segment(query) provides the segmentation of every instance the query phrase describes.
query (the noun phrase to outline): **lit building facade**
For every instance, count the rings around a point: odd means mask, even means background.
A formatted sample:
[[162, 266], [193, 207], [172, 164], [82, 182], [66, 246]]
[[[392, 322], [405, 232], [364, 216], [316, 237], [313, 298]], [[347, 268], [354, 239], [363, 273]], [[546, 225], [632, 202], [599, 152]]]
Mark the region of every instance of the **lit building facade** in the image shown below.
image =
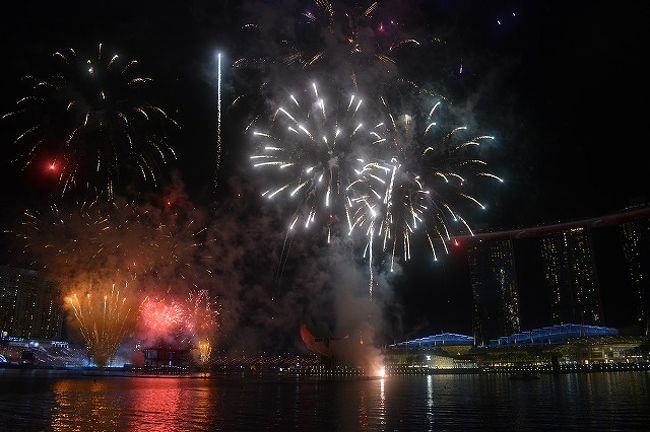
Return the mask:
[[7, 336], [31, 339], [60, 340], [62, 336], [64, 317], [60, 295], [55, 283], [45, 278], [37, 271], [4, 266], [0, 266], [0, 332], [1, 336]]
[[635, 294], [637, 302], [636, 317], [638, 321], [641, 334], [646, 336], [650, 336], [650, 280], [649, 276], [650, 254], [650, 221], [646, 219], [622, 223], [619, 227], [619, 232], [622, 244], [623, 252], [626, 263], [626, 271], [629, 282]]
[[477, 345], [485, 345], [492, 339], [520, 331], [520, 320], [519, 303], [512, 241], [508, 238], [498, 240], [480, 240], [469, 247], [468, 252], [469, 271], [472, 290], [472, 318], [473, 336]]
[[593, 258], [592, 245], [589, 231], [584, 228], [578, 227], [563, 231], [550, 234], [541, 239], [541, 251], [545, 282], [548, 288], [551, 299], [551, 320], [553, 324], [571, 323], [590, 324], [600, 324], [602, 319], [601, 304], [597, 279]]

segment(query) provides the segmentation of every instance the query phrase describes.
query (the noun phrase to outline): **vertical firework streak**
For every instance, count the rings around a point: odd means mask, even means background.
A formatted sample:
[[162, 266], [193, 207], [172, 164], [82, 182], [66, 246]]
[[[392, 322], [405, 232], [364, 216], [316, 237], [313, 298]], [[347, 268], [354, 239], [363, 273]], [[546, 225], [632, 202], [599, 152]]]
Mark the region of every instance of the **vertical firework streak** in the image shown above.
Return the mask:
[[111, 359], [115, 354], [121, 342], [130, 330], [132, 321], [131, 306], [127, 297], [119, 293], [114, 284], [109, 292], [88, 292], [80, 298], [77, 294], [73, 293], [66, 298], [85, 341], [88, 351], [98, 366], [102, 367], [108, 365]]
[[221, 164], [222, 152], [222, 134], [221, 130], [222, 116], [222, 107], [221, 103], [222, 97], [221, 91], [222, 87], [222, 54], [218, 52], [217, 57], [217, 143], [216, 166], [214, 184], [215, 190], [218, 186], [219, 180], [219, 173]]

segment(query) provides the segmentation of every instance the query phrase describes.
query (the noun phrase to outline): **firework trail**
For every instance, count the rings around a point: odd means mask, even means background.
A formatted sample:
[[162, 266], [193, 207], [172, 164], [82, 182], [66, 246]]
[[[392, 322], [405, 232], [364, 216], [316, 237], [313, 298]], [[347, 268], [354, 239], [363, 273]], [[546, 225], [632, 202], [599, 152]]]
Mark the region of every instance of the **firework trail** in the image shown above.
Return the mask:
[[53, 53], [54, 71], [43, 76], [28, 76], [24, 79], [29, 85], [28, 94], [17, 101], [15, 110], [3, 115], [1, 119], [14, 122], [20, 131], [14, 142], [19, 156], [14, 161], [20, 164], [22, 170], [46, 168], [57, 175], [61, 193], [76, 187], [112, 198], [115, 188], [139, 177], [156, 186], [161, 167], [176, 158], [176, 153], [168, 143], [169, 127], [178, 128], [177, 123], [160, 107], [150, 102], [146, 96], [153, 79], [138, 73], [138, 60], [125, 60], [118, 54], [107, 51], [100, 43], [95, 54], [88, 57], [71, 48]]
[[133, 325], [132, 300], [125, 295], [129, 287], [124, 287], [120, 290], [113, 285], [110, 290], [93, 290], [80, 294], [73, 292], [66, 297], [66, 303], [70, 309], [85, 341], [88, 351], [94, 360], [97, 366], [103, 367], [107, 365], [115, 354], [121, 342], [130, 331]]
[[222, 111], [222, 96], [221, 92], [222, 88], [222, 54], [218, 52], [217, 59], [217, 146], [216, 165], [214, 183], [214, 188], [218, 188], [218, 178], [221, 164], [222, 154], [222, 139], [221, 135]]
[[267, 187], [261, 195], [268, 200], [280, 200], [295, 209], [287, 225], [289, 231], [302, 227], [306, 229], [313, 225], [320, 225], [326, 228], [328, 243], [337, 220], [347, 220], [351, 228], [349, 208], [352, 203], [349, 199], [349, 188], [358, 175], [357, 167], [363, 165], [362, 150], [371, 142], [372, 136], [368, 131], [369, 127], [362, 115], [365, 108], [363, 98], [353, 93], [344, 98], [331, 95], [312, 82], [306, 91], [288, 94], [284, 105], [278, 105], [267, 128], [257, 127], [250, 132], [258, 150], [249, 158], [257, 174], [269, 179]]

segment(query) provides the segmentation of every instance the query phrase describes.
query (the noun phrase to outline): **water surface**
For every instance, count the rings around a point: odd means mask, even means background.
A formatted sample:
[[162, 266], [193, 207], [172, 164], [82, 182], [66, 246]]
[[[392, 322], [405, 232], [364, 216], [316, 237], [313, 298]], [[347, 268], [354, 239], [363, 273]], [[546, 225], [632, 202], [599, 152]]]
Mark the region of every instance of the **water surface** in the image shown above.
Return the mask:
[[102, 431], [278, 431], [294, 430], [323, 431], [412, 431], [442, 430], [459, 431], [486, 430], [514, 431], [518, 430], [607, 431], [650, 430], [650, 372], [621, 372], [559, 375], [542, 375], [539, 380], [527, 381], [512, 380], [506, 375], [449, 375], [388, 377], [382, 380], [297, 378], [291, 377], [263, 378], [220, 377], [213, 379], [178, 377], [102, 377], [45, 375], [27, 371], [7, 373], [0, 370], [0, 431], [40, 431], [44, 430], [89, 432]]

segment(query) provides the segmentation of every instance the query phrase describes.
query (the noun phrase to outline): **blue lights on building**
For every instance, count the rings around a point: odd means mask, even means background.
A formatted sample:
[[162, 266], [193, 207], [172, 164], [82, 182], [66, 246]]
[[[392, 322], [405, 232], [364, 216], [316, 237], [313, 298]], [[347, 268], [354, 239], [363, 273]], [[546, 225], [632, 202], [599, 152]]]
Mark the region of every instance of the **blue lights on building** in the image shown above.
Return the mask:
[[504, 336], [490, 341], [490, 346], [519, 345], [551, 344], [564, 343], [573, 338], [598, 337], [616, 336], [620, 333], [614, 328], [590, 325], [568, 324], [560, 324], [517, 333], [508, 336]]
[[[565, 343], [572, 339], [594, 337], [604, 337], [619, 336], [619, 331], [614, 328], [590, 325], [570, 324], [560, 324], [521, 332], [491, 340], [488, 347], [493, 347], [519, 345], [537, 345]], [[398, 349], [426, 349], [445, 346], [474, 345], [474, 337], [453, 333], [442, 333], [389, 345], [389, 348]]]
[[474, 341], [473, 337], [465, 335], [453, 333], [440, 333], [442, 334], [433, 335], [411, 340], [406, 341], [390, 345], [391, 348], [404, 348], [411, 349], [428, 348], [447, 345], [473, 345]]

